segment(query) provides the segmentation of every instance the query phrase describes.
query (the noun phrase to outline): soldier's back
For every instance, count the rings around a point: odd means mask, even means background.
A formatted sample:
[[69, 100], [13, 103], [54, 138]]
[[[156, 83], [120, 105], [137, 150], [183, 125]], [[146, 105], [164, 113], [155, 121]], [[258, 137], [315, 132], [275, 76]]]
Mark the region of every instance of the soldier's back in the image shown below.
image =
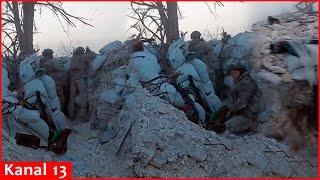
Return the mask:
[[211, 50], [210, 46], [207, 42], [202, 39], [198, 39], [200, 40], [192, 40], [189, 45], [188, 47], [188, 51], [191, 52], [195, 52], [195, 57], [199, 59], [200, 59], [204, 60], [203, 59], [210, 54]]

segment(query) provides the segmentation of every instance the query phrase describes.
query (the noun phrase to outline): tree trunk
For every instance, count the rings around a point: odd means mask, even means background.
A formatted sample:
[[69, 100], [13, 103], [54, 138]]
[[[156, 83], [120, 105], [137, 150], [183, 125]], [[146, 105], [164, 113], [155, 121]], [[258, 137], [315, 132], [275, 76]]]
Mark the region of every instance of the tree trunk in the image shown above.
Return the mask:
[[177, 2], [167, 2], [168, 20], [168, 27], [167, 42], [170, 43], [171, 43], [176, 40], [179, 39], [179, 34], [178, 17], [177, 7], [178, 8]]
[[34, 13], [34, 9], [35, 3], [29, 2], [27, 3], [23, 3], [23, 21], [24, 33], [25, 51], [26, 54], [29, 55], [33, 53], [33, 31]]
[[[167, 36], [168, 32], [168, 18], [165, 11], [166, 10], [162, 3], [163, 2], [154, 2], [156, 3], [158, 12], [160, 16], [161, 23], [163, 24], [164, 32], [165, 36]], [[163, 43], [165, 42], [160, 42]]]
[[14, 23], [17, 33], [20, 49], [21, 52], [24, 52], [25, 50], [25, 45], [24, 34], [22, 30], [22, 26], [20, 22], [20, 16], [18, 4], [17, 2], [12, 2], [12, 11], [14, 19]]

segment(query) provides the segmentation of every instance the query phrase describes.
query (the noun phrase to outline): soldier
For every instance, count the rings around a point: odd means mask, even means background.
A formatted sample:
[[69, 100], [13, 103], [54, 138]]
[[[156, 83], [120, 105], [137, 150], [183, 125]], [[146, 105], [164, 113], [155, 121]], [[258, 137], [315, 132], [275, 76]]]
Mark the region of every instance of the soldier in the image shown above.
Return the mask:
[[216, 73], [215, 75], [216, 70], [218, 67], [218, 63], [217, 59], [213, 56], [212, 49], [209, 43], [208, 43], [201, 38], [201, 33], [198, 31], [193, 31], [191, 34], [191, 39], [192, 39], [189, 44], [188, 49], [189, 52], [194, 52], [195, 54], [195, 58], [200, 59], [204, 61], [207, 67], [208, 72], [210, 80], [211, 80], [215, 88], [216, 88], [217, 83], [216, 82]]
[[44, 49], [42, 53], [43, 58], [44, 57], [48, 57], [46, 58], [52, 59], [53, 57], [53, 53], [54, 53], [52, 49]]
[[251, 130], [255, 130], [255, 125], [259, 112], [263, 109], [262, 104], [263, 102], [262, 97], [262, 93], [255, 81], [252, 78], [246, 68], [241, 62], [236, 62], [238, 63], [231, 64], [229, 70], [231, 74], [233, 81], [233, 86], [228, 100], [227, 105], [222, 108], [222, 111], [227, 110], [226, 122], [224, 124], [224, 128], [230, 132], [235, 133], [240, 133], [250, 129]]
[[49, 67], [52, 65], [50, 65], [48, 60], [54, 59], [53, 58], [53, 53], [54, 53], [52, 49], [44, 49], [42, 52], [42, 56], [40, 60], [40, 67], [43, 68]]
[[69, 104], [68, 108], [70, 117], [73, 120], [82, 121], [86, 121], [88, 117], [87, 118], [88, 102], [88, 89], [86, 80], [89, 75], [90, 65], [90, 61], [94, 58], [94, 54], [89, 53], [85, 54], [85, 49], [82, 47], [77, 47], [73, 53], [73, 55], [71, 61], [70, 69], [69, 70], [71, 83], [70, 84], [70, 97]]
[[68, 114], [69, 94], [70, 85], [69, 78], [67, 70], [65, 70], [64, 66], [60, 60], [59, 58], [53, 58], [54, 51], [51, 49], [44, 49], [42, 52], [42, 56], [40, 60], [40, 68], [44, 68], [45, 69], [45, 73], [53, 78], [56, 84], [57, 94], [60, 100], [61, 104], [61, 110], [62, 110], [64, 114]]
[[222, 39], [221, 40], [223, 44], [227, 45], [229, 40], [231, 39], [231, 35], [229, 34], [226, 33], [228, 32], [224, 32], [220, 35], [222, 35]]

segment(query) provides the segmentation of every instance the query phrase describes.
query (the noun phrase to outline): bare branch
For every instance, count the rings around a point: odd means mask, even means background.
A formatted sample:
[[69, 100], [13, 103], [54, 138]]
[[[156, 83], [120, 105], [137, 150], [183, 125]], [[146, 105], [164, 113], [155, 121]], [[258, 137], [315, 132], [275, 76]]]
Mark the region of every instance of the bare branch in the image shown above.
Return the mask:
[[71, 26], [76, 27], [76, 25], [73, 21], [73, 20], [78, 21], [86, 25], [93, 27], [94, 26], [86, 22], [89, 19], [85, 19], [85, 18], [72, 15], [62, 8], [62, 3], [58, 2], [57, 3], [53, 3], [46, 1], [48, 2], [42, 3], [44, 2], [38, 2], [36, 3], [37, 5], [49, 7], [49, 8], [56, 16], [60, 16]]
[[[156, 37], [159, 40], [161, 40], [161, 36], [160, 38], [154, 31], [150, 29], [150, 23], [148, 27], [145, 23], [145, 18], [149, 17], [147, 15], [147, 14], [150, 9], [151, 11], [151, 5], [149, 6], [148, 7], [146, 10], [141, 12], [141, 9], [137, 9], [132, 5], [137, 4], [137, 2], [131, 2], [130, 5], [132, 10], [137, 17], [134, 17], [132, 18], [138, 20], [138, 24], [137, 22], [133, 27], [135, 27], [137, 30], [136, 26], [139, 24], [143, 26], [145, 30], [146, 29], [150, 34], [151, 32], [152, 37]], [[140, 4], [147, 4], [145, 3], [138, 3]], [[141, 32], [141, 29], [140, 30]]]

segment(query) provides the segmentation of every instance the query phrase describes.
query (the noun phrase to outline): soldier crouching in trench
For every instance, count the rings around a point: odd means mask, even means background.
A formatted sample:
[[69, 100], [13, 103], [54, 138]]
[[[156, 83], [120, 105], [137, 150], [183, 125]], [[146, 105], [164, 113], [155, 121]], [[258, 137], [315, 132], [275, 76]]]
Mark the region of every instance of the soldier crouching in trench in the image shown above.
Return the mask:
[[85, 52], [85, 49], [82, 47], [78, 47], [73, 53], [69, 72], [71, 81], [70, 84], [70, 97], [68, 109], [71, 120], [81, 122], [85, 121], [89, 118], [87, 116], [88, 104], [88, 90], [87, 83], [86, 81], [89, 75], [90, 65], [90, 63], [94, 57], [94, 54]]
[[215, 132], [222, 132], [227, 129], [231, 133], [241, 133], [249, 130], [254, 132], [256, 128], [256, 121], [259, 113], [262, 109], [263, 100], [262, 97], [262, 93], [255, 81], [252, 78], [244, 65], [239, 62], [234, 64], [230, 65], [229, 70], [233, 79], [233, 86], [231, 90], [230, 96], [228, 98], [226, 105], [222, 107], [219, 113], [224, 115], [221, 119], [218, 118], [214, 127]]

